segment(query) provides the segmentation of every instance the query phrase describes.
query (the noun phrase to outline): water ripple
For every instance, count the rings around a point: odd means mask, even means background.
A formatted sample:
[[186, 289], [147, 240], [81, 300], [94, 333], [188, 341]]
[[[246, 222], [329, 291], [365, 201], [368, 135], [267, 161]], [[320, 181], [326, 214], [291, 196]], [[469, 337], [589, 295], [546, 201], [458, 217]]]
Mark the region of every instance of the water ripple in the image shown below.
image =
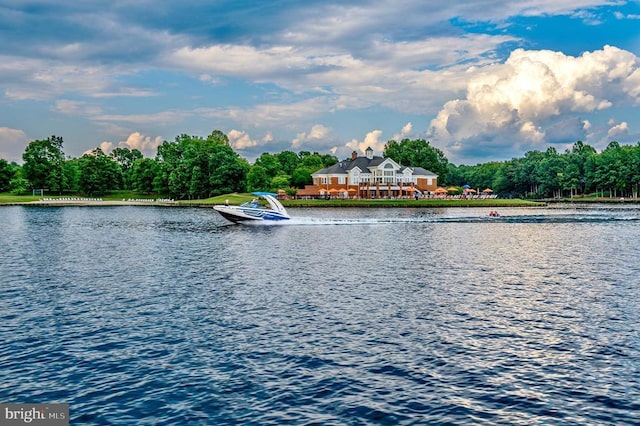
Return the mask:
[[637, 328], [640, 303], [637, 257], [640, 247], [634, 209], [563, 212], [542, 209], [533, 214], [504, 210], [503, 214], [526, 217], [499, 222], [482, 220], [474, 210], [332, 210], [295, 212], [316, 217], [290, 226], [229, 226], [209, 209], [84, 209], [18, 208], [0, 208], [0, 220], [12, 226], [2, 237], [0, 311], [0, 399], [9, 402], [69, 402], [72, 424], [290, 424], [315, 425], [372, 424], [638, 424], [640, 420], [640, 336]]

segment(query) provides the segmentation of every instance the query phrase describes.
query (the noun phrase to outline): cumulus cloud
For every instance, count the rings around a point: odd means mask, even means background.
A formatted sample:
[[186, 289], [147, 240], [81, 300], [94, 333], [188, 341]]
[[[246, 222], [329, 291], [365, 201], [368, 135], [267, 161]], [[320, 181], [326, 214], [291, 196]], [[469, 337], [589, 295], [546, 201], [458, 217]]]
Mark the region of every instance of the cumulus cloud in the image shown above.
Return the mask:
[[608, 131], [607, 135], [610, 141], [624, 139], [626, 139], [629, 134], [628, 122], [623, 122], [613, 125]]
[[[157, 3], [143, 21], [134, 18], [149, 8], [148, 0], [123, 3], [107, 13], [89, 6], [80, 8], [67, 0], [55, 3], [64, 13], [44, 16], [15, 0], [9, 13], [22, 20], [20, 25], [0, 29], [7, 41], [0, 56], [0, 81], [6, 98], [15, 101], [60, 99], [50, 109], [57, 113], [89, 119], [98, 127], [106, 130], [96, 141], [138, 130], [153, 134], [153, 126], [162, 126], [162, 132], [202, 128], [205, 118], [236, 130], [232, 139], [237, 149], [258, 149], [265, 145], [321, 148], [331, 146], [339, 154], [352, 134], [333, 141], [330, 135], [317, 137], [312, 125], [347, 111], [355, 116], [368, 108], [430, 118], [439, 110], [428, 134], [448, 152], [470, 152], [473, 145], [497, 150], [516, 138], [519, 144], [536, 146], [581, 134], [580, 116], [612, 107], [623, 98], [640, 106], [640, 75], [636, 57], [610, 47], [575, 58], [549, 52], [515, 51], [506, 63], [494, 64], [508, 46], [527, 43], [508, 29], [519, 16], [570, 16], [595, 25], [602, 16], [600, 6], [620, 6], [609, 0], [537, 0], [434, 3], [421, 0], [406, 0], [401, 6], [390, 0], [355, 2], [297, 2], [286, 8], [264, 7], [258, 14], [222, 5], [194, 4], [187, 11], [176, 2]], [[367, 141], [352, 140], [349, 144], [381, 150], [383, 143], [380, 130], [369, 133]], [[252, 139], [247, 132], [260, 135], [267, 129], [278, 129], [280, 141]], [[143, 102], [113, 103], [112, 97], [158, 97], [150, 105]], [[410, 137], [413, 130], [410, 124], [391, 138]], [[575, 114], [575, 118], [560, 122], [560, 114]], [[619, 13], [617, 19], [638, 19]], [[486, 23], [492, 31], [479, 34]], [[356, 129], [360, 136], [372, 127]], [[210, 20], [212, 9], [219, 19]], [[259, 88], [250, 95], [245, 90]]]
[[384, 149], [386, 141], [380, 139], [383, 133], [382, 130], [374, 130], [367, 133], [365, 137], [361, 142], [355, 139], [346, 144], [346, 147], [352, 150], [359, 151], [359, 153], [364, 153], [369, 146], [373, 150], [376, 155], [380, 155]]
[[[126, 148], [131, 150], [136, 149], [140, 151], [145, 157], [153, 157], [156, 155], [158, 146], [163, 143], [163, 138], [159, 136], [154, 137], [146, 136], [139, 132], [133, 132], [128, 136], [126, 140], [120, 141], [115, 145], [109, 141], [104, 141], [100, 143], [98, 147], [107, 155], [111, 153], [115, 147]], [[94, 148], [82, 152], [84, 154], [91, 154]]]
[[274, 140], [273, 135], [271, 131], [269, 131], [263, 136], [262, 140], [264, 143], [268, 143]]
[[[352, 139], [341, 148], [336, 146], [331, 152], [338, 155], [342, 154], [349, 155], [355, 150], [363, 155], [369, 146], [374, 152], [375, 155], [381, 155], [383, 152], [388, 139], [383, 138], [383, 131], [378, 129], [368, 132], [365, 136], [363, 140]], [[413, 126], [411, 122], [407, 122], [401, 129], [400, 132], [394, 134], [391, 139], [398, 141], [407, 138], [412, 138]]]
[[22, 155], [28, 143], [28, 138], [24, 131], [18, 129], [14, 129], [6, 127], [0, 127], [0, 158], [4, 159], [9, 162], [22, 163]]
[[229, 131], [227, 135], [230, 144], [234, 149], [238, 150], [242, 150], [260, 145], [258, 141], [252, 140], [248, 133], [244, 131], [237, 130], [233, 129], [234, 130]]
[[312, 143], [324, 140], [328, 138], [331, 132], [331, 129], [320, 124], [315, 124], [308, 133], [304, 132], [302, 133], [298, 133], [292, 142], [292, 148], [298, 149], [306, 143]]
[[[471, 75], [467, 87], [466, 99], [449, 100], [431, 122], [427, 135], [438, 145], [445, 147], [445, 152], [449, 157], [462, 158], [481, 146], [488, 154], [494, 151], [508, 152], [514, 148], [536, 148], [547, 144], [574, 141], [584, 135], [588, 128], [577, 116], [581, 114], [607, 109], [613, 106], [637, 104], [640, 100], [640, 59], [631, 53], [611, 46], [605, 46], [602, 50], [584, 53], [581, 57], [568, 56], [558, 52], [514, 50], [505, 63], [479, 69]], [[561, 115], [570, 116], [562, 123], [556, 122]]]
[[156, 154], [158, 146], [162, 145], [163, 139], [161, 136], [152, 137], [144, 135], [138, 132], [133, 132], [135, 133], [130, 134], [126, 140], [119, 143], [119, 146], [125, 146], [131, 149], [137, 149], [147, 156], [153, 156]]
[[[153, 157], [156, 155], [158, 146], [162, 144], [163, 138], [159, 136], [154, 137], [146, 136], [139, 132], [133, 132], [128, 136], [126, 140], [118, 142], [117, 146], [123, 148], [127, 148], [131, 150], [136, 149], [140, 151], [146, 157]], [[108, 155], [114, 147], [112, 142], [105, 141], [100, 144], [100, 148]]]
[[400, 133], [397, 133], [393, 135], [392, 139], [397, 141], [401, 141], [401, 140], [409, 137], [412, 133], [413, 127], [411, 122], [409, 122], [401, 129]]
[[[108, 155], [113, 151], [114, 147], [113, 143], [108, 141], [102, 141], [98, 146], [98, 147], [104, 154]], [[86, 155], [90, 155], [92, 156], [94, 155], [94, 151], [96, 148], [86, 149], [82, 154], [82, 156]]]

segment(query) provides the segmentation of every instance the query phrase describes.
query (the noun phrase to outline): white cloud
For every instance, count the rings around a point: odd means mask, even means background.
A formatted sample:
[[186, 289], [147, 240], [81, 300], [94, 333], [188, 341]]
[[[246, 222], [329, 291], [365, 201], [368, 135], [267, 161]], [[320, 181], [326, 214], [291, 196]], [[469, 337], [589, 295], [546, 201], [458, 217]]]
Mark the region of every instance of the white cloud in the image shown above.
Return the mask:
[[298, 149], [302, 146], [307, 143], [312, 143], [322, 141], [327, 139], [330, 137], [331, 129], [320, 124], [315, 124], [308, 133], [298, 133], [292, 142], [292, 146], [294, 149]]
[[259, 145], [259, 142], [251, 139], [250, 136], [246, 132], [233, 129], [234, 130], [229, 131], [227, 135], [230, 144], [233, 148], [237, 150], [241, 150]]
[[84, 101], [78, 101], [62, 99], [55, 102], [54, 105], [53, 110], [60, 113], [67, 115], [82, 116], [91, 116], [103, 113], [100, 107], [89, 103]]
[[113, 145], [112, 143], [107, 141], [103, 141], [99, 146], [100, 148], [105, 154], [109, 154], [113, 149]]
[[262, 139], [262, 140], [264, 143], [268, 143], [274, 140], [273, 135], [271, 131], [267, 131], [269, 132], [266, 132]]
[[183, 116], [192, 115], [223, 120], [230, 120], [244, 127], [292, 127], [292, 123], [303, 123], [316, 117], [324, 113], [329, 107], [326, 98], [320, 97], [314, 97], [303, 101], [287, 103], [283, 104], [271, 103], [260, 104], [249, 108], [231, 107], [227, 108], [200, 108], [189, 112], [175, 113]]
[[124, 147], [128, 148], [132, 150], [137, 149], [142, 152], [143, 155], [147, 157], [153, 157], [156, 155], [158, 146], [162, 145], [163, 138], [159, 136], [154, 137], [146, 136], [138, 132], [134, 132], [129, 135], [125, 141], [120, 141], [118, 144], [119, 147]]
[[[352, 139], [342, 147], [334, 147], [331, 152], [335, 155], [342, 155], [349, 156], [354, 149], [360, 154], [364, 154], [366, 149], [370, 147], [374, 151], [374, 155], [382, 155], [383, 152], [388, 139], [382, 137], [383, 135], [383, 131], [378, 129], [368, 132], [365, 136], [363, 140]], [[400, 132], [393, 135], [392, 139], [398, 141], [403, 139], [412, 137], [413, 127], [412, 123], [408, 122], [401, 128]]]
[[0, 76], [4, 80], [5, 96], [10, 99], [17, 100], [47, 100], [68, 93], [74, 93], [89, 96], [99, 96], [104, 93], [110, 93], [109, 87], [113, 82], [113, 74], [125, 75], [126, 71], [105, 67], [63, 61], [23, 58], [12, 56], [0, 56], [0, 60], [3, 64], [0, 68]]
[[411, 122], [409, 122], [401, 129], [400, 133], [395, 133], [391, 139], [398, 141], [400, 141], [408, 137], [412, 134], [413, 127]]
[[628, 122], [622, 122], [615, 125], [608, 130], [607, 136], [609, 141], [618, 140], [622, 138], [626, 138], [629, 134]]
[[364, 155], [366, 149], [370, 147], [374, 152], [375, 155], [381, 155], [384, 149], [384, 147], [387, 141], [384, 141], [380, 139], [383, 133], [382, 130], [374, 130], [367, 133], [365, 137], [361, 142], [355, 139], [346, 144], [346, 147], [353, 151], [354, 150]]
[[[109, 155], [112, 151], [114, 148], [113, 143], [108, 141], [104, 141], [99, 144], [97, 148], [101, 148], [100, 149], [104, 154]], [[96, 149], [95, 147], [90, 149], [85, 150], [82, 154], [82, 156], [86, 155], [90, 155], [93, 156], [94, 154], [94, 150]]]
[[249, 77], [263, 77], [283, 69], [303, 69], [309, 67], [314, 62], [308, 60], [291, 46], [279, 46], [261, 49], [247, 45], [237, 45], [227, 44], [195, 48], [184, 46], [169, 54], [166, 59], [167, 63], [200, 70], [209, 75], [219, 74]]
[[[432, 121], [427, 135], [438, 145], [445, 147], [445, 154], [451, 157], [464, 157], [464, 154], [481, 147], [488, 151], [501, 149], [508, 152], [517, 142], [526, 147], [535, 148], [544, 144], [561, 142], [557, 139], [563, 135], [568, 138], [583, 135], [588, 128], [574, 115], [603, 110], [615, 105], [627, 105], [640, 102], [640, 90], [638, 86], [640, 59], [631, 53], [614, 47], [605, 46], [603, 50], [585, 53], [579, 57], [571, 57], [558, 52], [546, 51], [527, 51], [520, 49], [513, 51], [505, 63], [485, 67], [474, 72], [469, 79], [466, 98], [448, 101]], [[566, 115], [565, 125], [570, 122], [570, 129], [554, 127], [560, 115]]]
[[[266, 48], [262, 48], [246, 45], [211, 45], [197, 48], [181, 47], [167, 55], [163, 60], [168, 66], [197, 74], [201, 80], [218, 82], [225, 77], [246, 78], [258, 83], [271, 83], [298, 94], [312, 94], [322, 101], [322, 108], [314, 110], [322, 112], [382, 105], [405, 112], [418, 113], [437, 106], [443, 94], [464, 89], [465, 75], [459, 75], [455, 67], [463, 63], [467, 69], [469, 64], [484, 65], [494, 60], [488, 54], [504, 43], [518, 40], [512, 36], [500, 35], [471, 34], [463, 37], [428, 36], [420, 40], [398, 42], [368, 37], [362, 41], [366, 44], [366, 49], [361, 46], [359, 50], [350, 50], [350, 46], [305, 44], [297, 40], [297, 44], [286, 44], [284, 39], [281, 44]], [[244, 114], [243, 110], [237, 109], [236, 114]], [[449, 70], [437, 72], [436, 68]], [[431, 96], [423, 96], [426, 91]]]
[[113, 122], [126, 122], [141, 125], [147, 125], [151, 124], [162, 125], [169, 123], [177, 123], [181, 121], [186, 117], [193, 114], [187, 111], [162, 111], [157, 113], [141, 114], [99, 114], [91, 117], [94, 121]]
[[22, 156], [28, 144], [28, 138], [24, 131], [18, 129], [14, 129], [6, 127], [0, 127], [0, 158], [4, 159], [9, 162], [22, 163]]
[[628, 14], [626, 15], [618, 11], [616, 11], [615, 13], [614, 11], [614, 16], [619, 20], [629, 19], [630, 20], [635, 20], [640, 19], [640, 15], [636, 14]]
[[[241, 35], [225, 34], [224, 41], [212, 35], [219, 27], [214, 23], [209, 27], [199, 5], [194, 5], [191, 30], [184, 32], [182, 13], [169, 23], [163, 19], [161, 31], [153, 22], [156, 17], [171, 16], [175, 4], [154, 5], [155, 12], [142, 22], [132, 18], [149, 5], [144, 0], [125, 3], [107, 13], [89, 6], [67, 9], [68, 13], [53, 18], [51, 28], [69, 27], [59, 34], [33, 33], [34, 39], [8, 41], [16, 53], [0, 56], [0, 80], [8, 100], [59, 100], [45, 107], [61, 114], [90, 118], [103, 132], [96, 140], [140, 130], [151, 134], [153, 126], [162, 126], [162, 131], [202, 129], [204, 118], [215, 118], [216, 127], [235, 128], [234, 141], [237, 147], [252, 148], [273, 143], [273, 136], [253, 141], [247, 132], [262, 134], [268, 129], [278, 129], [281, 144], [333, 146], [338, 153], [352, 134], [333, 141], [311, 126], [347, 109], [354, 116], [371, 107], [397, 113], [431, 118], [440, 111], [432, 125], [433, 132], [451, 152], [465, 150], [475, 141], [500, 146], [517, 137], [531, 144], [544, 144], [553, 132], [559, 138], [561, 127], [549, 131], [561, 114], [581, 114], [613, 107], [621, 98], [640, 106], [640, 73], [635, 56], [610, 48], [573, 58], [551, 52], [516, 51], [505, 64], [493, 63], [507, 43], [522, 44], [519, 36], [509, 34], [510, 18], [521, 16], [570, 16], [594, 24], [598, 22], [598, 7], [617, 5], [609, 0], [576, 0], [568, 3], [555, 0], [489, 0], [481, 2], [451, 2], [445, 5], [420, 0], [363, 2], [351, 3], [295, 3], [282, 12], [259, 17], [269, 25], [242, 20], [234, 21]], [[110, 102], [112, 97], [144, 97], [164, 95], [151, 105], [138, 98], [125, 106]], [[355, 145], [381, 145], [373, 130], [370, 142], [350, 141]], [[493, 34], [478, 34], [485, 23], [495, 24]], [[479, 25], [467, 33], [464, 25], [451, 24], [451, 20]], [[391, 137], [400, 139], [411, 134], [412, 126]], [[226, 107], [193, 108], [193, 98], [202, 106], [227, 104]], [[619, 15], [617, 19], [637, 19], [636, 15]], [[20, 1], [9, 13], [20, 13]], [[259, 87], [252, 97], [245, 92]], [[367, 127], [358, 129], [356, 135], [365, 133]], [[227, 84], [229, 91], [216, 91]], [[185, 73], [194, 79], [185, 83]], [[570, 129], [580, 129], [573, 120]], [[227, 94], [238, 93], [238, 101]]]

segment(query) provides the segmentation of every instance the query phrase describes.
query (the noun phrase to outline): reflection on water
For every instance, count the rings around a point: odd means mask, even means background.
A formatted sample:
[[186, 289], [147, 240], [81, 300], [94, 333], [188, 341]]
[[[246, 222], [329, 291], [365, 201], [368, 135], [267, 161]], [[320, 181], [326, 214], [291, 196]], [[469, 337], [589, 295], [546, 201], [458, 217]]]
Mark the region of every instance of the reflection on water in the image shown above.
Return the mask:
[[238, 423], [403, 424], [445, 423], [502, 424], [631, 424], [640, 421], [639, 390], [640, 347], [637, 326], [640, 313], [637, 210], [630, 208], [570, 209], [502, 209], [500, 220], [487, 220], [483, 209], [293, 209], [293, 221], [276, 225], [229, 225], [211, 209], [113, 208], [4, 208], [0, 209], [0, 220], [8, 226], [2, 234], [0, 312], [0, 384], [0, 400], [8, 402], [69, 402], [73, 424], [234, 424]]

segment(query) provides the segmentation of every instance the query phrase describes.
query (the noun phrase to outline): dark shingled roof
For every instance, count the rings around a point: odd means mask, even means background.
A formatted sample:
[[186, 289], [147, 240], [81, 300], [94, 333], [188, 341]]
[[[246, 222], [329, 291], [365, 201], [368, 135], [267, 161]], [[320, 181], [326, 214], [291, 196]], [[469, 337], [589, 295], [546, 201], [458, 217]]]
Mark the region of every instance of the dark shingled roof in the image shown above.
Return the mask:
[[[364, 172], [369, 173], [368, 167], [377, 166], [386, 160], [386, 158], [375, 156], [371, 159], [363, 156], [358, 156], [355, 160], [349, 159], [341, 161], [331, 166], [324, 168], [313, 173], [315, 175], [338, 174], [346, 174], [353, 168], [357, 167]], [[437, 176], [434, 173], [421, 167], [409, 167], [413, 171], [413, 175]], [[400, 172], [402, 172], [408, 167], [401, 166]]]

